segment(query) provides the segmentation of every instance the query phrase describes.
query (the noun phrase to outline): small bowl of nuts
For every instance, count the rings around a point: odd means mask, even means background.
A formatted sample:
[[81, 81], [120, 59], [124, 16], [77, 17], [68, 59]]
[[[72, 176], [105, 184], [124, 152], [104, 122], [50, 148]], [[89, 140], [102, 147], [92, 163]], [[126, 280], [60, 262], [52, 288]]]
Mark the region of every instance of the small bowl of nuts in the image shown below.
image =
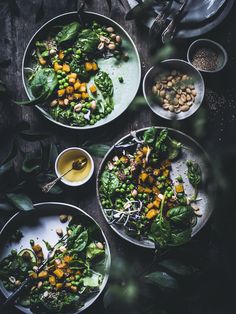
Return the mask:
[[173, 120], [179, 120], [187, 118], [197, 111], [203, 101], [205, 90], [204, 81], [200, 72], [186, 61], [177, 59], [170, 59], [162, 61], [158, 66], [153, 66], [146, 74], [143, 83], [143, 90], [144, 96], [149, 106], [154, 113], [166, 119]]

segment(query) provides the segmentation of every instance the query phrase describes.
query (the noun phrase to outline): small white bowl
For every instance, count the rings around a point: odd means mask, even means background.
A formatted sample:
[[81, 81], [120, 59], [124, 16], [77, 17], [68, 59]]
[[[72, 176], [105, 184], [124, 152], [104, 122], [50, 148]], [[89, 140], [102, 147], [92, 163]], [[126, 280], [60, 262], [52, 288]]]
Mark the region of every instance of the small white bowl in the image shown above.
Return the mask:
[[89, 160], [91, 164], [91, 168], [89, 173], [88, 174], [83, 180], [79, 181], [75, 181], [75, 182], [67, 180], [63, 177], [62, 179], [61, 177], [61, 182], [62, 182], [66, 185], [76, 187], [84, 185], [85, 183], [89, 181], [93, 174], [94, 170], [94, 162], [90, 154], [85, 150], [81, 148], [77, 147], [70, 147], [61, 152], [58, 156], [55, 163], [55, 172], [58, 178], [59, 177], [62, 175], [58, 170], [58, 163], [60, 159], [68, 153], [74, 151], [74, 152], [78, 152], [78, 155], [83, 155]]

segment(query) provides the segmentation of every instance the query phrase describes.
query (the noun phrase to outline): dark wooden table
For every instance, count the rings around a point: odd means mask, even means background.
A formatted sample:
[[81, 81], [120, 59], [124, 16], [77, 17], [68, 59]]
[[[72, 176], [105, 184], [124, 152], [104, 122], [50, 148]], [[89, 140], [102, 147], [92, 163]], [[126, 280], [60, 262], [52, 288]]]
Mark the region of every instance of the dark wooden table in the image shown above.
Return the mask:
[[[206, 96], [201, 108], [196, 114], [186, 120], [179, 122], [167, 121], [157, 117], [146, 107], [133, 111], [129, 110], [109, 125], [96, 131], [96, 142], [111, 144], [132, 130], [151, 125], [167, 126], [174, 127], [192, 136], [202, 144], [211, 156], [214, 167], [218, 176], [220, 190], [215, 213], [212, 220], [217, 222], [223, 244], [219, 250], [221, 254], [225, 255], [229, 253], [235, 231], [232, 231], [232, 225], [226, 217], [230, 215], [230, 220], [235, 219], [235, 211], [229, 208], [236, 202], [232, 187], [235, 170], [233, 163], [236, 153], [235, 147], [236, 135], [236, 91], [235, 87], [236, 59], [236, 35], [235, 31], [236, 25], [235, 15], [236, 11], [235, 5], [231, 13], [223, 23], [210, 33], [203, 36], [217, 40], [227, 49], [229, 56], [227, 67], [219, 74], [204, 76], [206, 85]], [[4, 81], [12, 92], [13, 98], [22, 99], [26, 98], [21, 77], [21, 62], [26, 45], [36, 30], [45, 22], [55, 16], [75, 9], [75, 1], [69, 0], [56, 0], [44, 1], [44, 8], [40, 10], [41, 0], [17, 1], [19, 12], [9, 7], [10, 1], [0, 0], [1, 12], [0, 29], [0, 56], [4, 59], [11, 58], [11, 63], [8, 67], [1, 69], [0, 79]], [[94, 131], [73, 132], [55, 125], [46, 120], [36, 109], [19, 106], [1, 101], [0, 106], [0, 160], [4, 157], [4, 153], [7, 149], [9, 143], [6, 131], [12, 128], [20, 121], [24, 120], [30, 123], [33, 130], [38, 131], [46, 131], [51, 135], [49, 141], [57, 143], [61, 149], [72, 146], [79, 146], [88, 138], [91, 142], [95, 138]], [[94, 217], [103, 228], [110, 242], [112, 253], [135, 260], [142, 260], [144, 268], [152, 257], [152, 253], [136, 248], [122, 240], [112, 232], [101, 214], [96, 197], [95, 176], [89, 186], [75, 191], [67, 190], [63, 197], [55, 197], [53, 201], [63, 201], [78, 205]], [[125, 1], [125, 9], [117, 1], [113, 1], [113, 7], [110, 14], [105, 0], [90, 0], [87, 5], [88, 9], [105, 15], [109, 15], [126, 29], [133, 39], [140, 54], [142, 65], [142, 76], [147, 71], [151, 64], [147, 44], [147, 32], [144, 28], [132, 21], [125, 21], [125, 10], [129, 8]], [[200, 309], [200, 313], [231, 313], [223, 310], [224, 298], [221, 302], [209, 294], [211, 298], [204, 311], [198, 304], [193, 311], [184, 310], [183, 313], [196, 313]], [[186, 59], [187, 48], [192, 40], [176, 41], [175, 57]], [[89, 313], [103, 313], [102, 298], [90, 309]], [[39, 144], [24, 142], [21, 148], [25, 151], [31, 152]], [[40, 195], [34, 202], [44, 201], [50, 198]], [[95, 175], [101, 159], [95, 157], [96, 168]], [[228, 268], [226, 286], [231, 283]], [[223, 185], [227, 183], [227, 189], [223, 190]], [[226, 260], [232, 262], [232, 257]], [[141, 87], [138, 94], [142, 94]], [[222, 212], [227, 214], [222, 216]]]

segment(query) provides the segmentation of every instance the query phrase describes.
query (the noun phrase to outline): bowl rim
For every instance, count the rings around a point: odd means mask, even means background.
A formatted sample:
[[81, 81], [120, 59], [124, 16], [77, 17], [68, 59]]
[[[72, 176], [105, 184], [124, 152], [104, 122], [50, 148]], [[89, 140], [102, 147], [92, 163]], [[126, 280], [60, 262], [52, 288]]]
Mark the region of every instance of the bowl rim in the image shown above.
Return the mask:
[[[113, 224], [109, 224], [109, 221], [106, 215], [102, 205], [99, 190], [99, 180], [106, 161], [108, 157], [114, 149], [117, 144], [123, 141], [129, 137], [131, 133], [128, 133], [120, 138], [112, 145], [103, 158], [100, 164], [97, 172], [96, 181], [96, 194], [99, 206], [104, 218], [113, 231], [120, 237], [124, 240], [138, 247], [143, 248], [150, 250], [155, 249], [155, 244], [147, 246], [144, 242], [138, 241], [121, 233]], [[210, 163], [210, 158], [208, 154], [202, 146], [202, 145], [197, 142], [194, 138], [182, 131], [174, 128], [162, 126], [158, 126], [154, 125], [157, 130], [167, 129], [170, 131], [175, 132], [182, 136], [184, 136], [193, 143], [201, 150], [206, 161]], [[217, 186], [215, 182], [212, 182], [212, 205], [206, 216], [206, 218], [202, 224], [200, 229], [196, 230], [192, 233], [191, 238], [193, 238], [197, 233], [201, 231], [206, 224], [210, 218], [214, 210], [215, 203], [216, 187]], [[134, 131], [138, 132], [143, 132], [152, 126], [140, 128]], [[212, 176], [212, 169], [209, 170]]]
[[[142, 87], [143, 93], [145, 100], [149, 107], [155, 115], [156, 115], [167, 120], [183, 120], [188, 118], [194, 114], [195, 114], [202, 104], [205, 94], [205, 83], [202, 75], [200, 71], [187, 61], [182, 59], [172, 58], [170, 59], [166, 59], [161, 61], [160, 63], [169, 63], [174, 62], [183, 63], [190, 67], [199, 77], [202, 84], [203, 89], [201, 93], [201, 98], [199, 104], [194, 111], [187, 116], [183, 117], [180, 116], [176, 114], [176, 119], [172, 119], [171, 117], [167, 117], [163, 112], [163, 114], [157, 113], [154, 109], [150, 101], [149, 101], [145, 86], [146, 84], [147, 79], [149, 75], [153, 69], [159, 66], [159, 64], [153, 65], [146, 73], [143, 80]], [[164, 112], [164, 108], [163, 111]]]
[[[88, 130], [97, 128], [102, 127], [111, 123], [125, 112], [128, 108], [136, 96], [140, 86], [142, 74], [141, 59], [137, 48], [133, 40], [129, 34], [119, 23], [108, 17], [102, 14], [90, 11], [84, 11], [84, 13], [98, 17], [104, 18], [105, 20], [109, 21], [114, 24], [123, 31], [131, 43], [138, 61], [138, 83], [133, 98], [127, 107], [123, 109], [121, 113], [105, 123], [101, 125], [90, 125], [82, 127], [77, 126], [73, 126], [67, 125], [53, 119], [50, 114], [45, 111], [44, 109], [37, 105], [35, 106], [41, 113], [45, 118], [54, 123], [60, 126], [68, 129], [79, 130]], [[28, 98], [32, 99], [28, 90], [26, 86], [26, 82], [24, 74], [25, 67], [24, 67], [27, 54], [31, 44], [42, 30], [44, 28], [49, 24], [56, 20], [65, 16], [76, 15], [78, 11], [70, 11], [56, 16], [50, 19], [34, 32], [25, 49], [23, 56], [21, 68], [21, 75], [24, 88]]]
[[91, 169], [88, 175], [84, 180], [75, 182], [74, 183], [66, 180], [63, 177], [60, 181], [66, 185], [68, 186], [75, 187], [81, 186], [88, 182], [91, 178], [94, 172], [94, 167], [95, 169], [94, 162], [94, 161], [92, 157], [85, 149], [78, 147], [69, 147], [65, 149], [57, 156], [55, 163], [55, 172], [58, 178], [59, 178], [61, 174], [59, 174], [58, 167], [58, 163], [60, 158], [66, 153], [71, 150], [81, 152], [88, 157], [91, 163]]
[[[205, 38], [200, 38], [198, 39], [197, 39], [190, 44], [187, 50], [187, 59], [189, 63], [199, 71], [205, 73], [216, 73], [222, 70], [226, 65], [228, 61], [228, 54], [225, 48], [219, 43], [211, 39]], [[194, 46], [201, 46], [201, 43], [211, 43], [212, 45], [218, 47], [221, 52], [224, 59], [222, 65], [214, 70], [206, 70], [195, 67], [192, 63], [191, 58], [190, 60], [190, 55]]]
[[[41, 202], [39, 203], [35, 203], [34, 205], [35, 209], [30, 210], [32, 211], [39, 210], [41, 206], [52, 205], [69, 207], [76, 210], [86, 216], [96, 224], [99, 229], [104, 240], [106, 244], [107, 254], [106, 253], [107, 259], [106, 272], [104, 276], [102, 284], [101, 284], [99, 292], [95, 295], [93, 299], [90, 300], [90, 303], [85, 306], [80, 308], [75, 312], [76, 314], [80, 313], [90, 307], [98, 298], [102, 293], [104, 290], [106, 286], [110, 276], [111, 264], [112, 260], [111, 256], [111, 252], [108, 240], [103, 230], [98, 222], [89, 214], [79, 207], [78, 206], [67, 203], [59, 202]], [[18, 216], [20, 215], [24, 215], [24, 212], [19, 211], [12, 216], [11, 216], [3, 226], [0, 231], [0, 236], [2, 236], [2, 234], [10, 223]], [[24, 313], [21, 308], [21, 306], [16, 304], [17, 305], [14, 305], [17, 309], [23, 313]], [[1, 288], [0, 287], [1, 294], [5, 297], [7, 297], [7, 296]]]

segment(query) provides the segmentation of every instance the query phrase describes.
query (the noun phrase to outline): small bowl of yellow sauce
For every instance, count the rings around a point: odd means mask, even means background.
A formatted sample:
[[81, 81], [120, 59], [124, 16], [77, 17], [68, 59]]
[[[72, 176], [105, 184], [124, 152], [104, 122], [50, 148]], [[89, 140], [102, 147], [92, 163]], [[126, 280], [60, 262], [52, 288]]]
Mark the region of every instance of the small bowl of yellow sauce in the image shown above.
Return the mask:
[[[66, 149], [59, 154], [56, 160], [55, 165], [55, 171], [57, 176], [59, 177], [63, 175], [64, 173], [68, 172], [66, 175], [61, 178], [61, 181], [65, 184], [71, 186], [80, 186], [84, 184], [92, 177], [94, 170], [94, 162], [91, 156], [88, 152], [81, 148], [76, 147], [72, 147]], [[81, 160], [83, 159], [86, 158], [87, 162], [85, 166], [78, 170], [72, 169], [74, 170], [69, 171], [72, 167], [73, 163], [77, 160]]]

